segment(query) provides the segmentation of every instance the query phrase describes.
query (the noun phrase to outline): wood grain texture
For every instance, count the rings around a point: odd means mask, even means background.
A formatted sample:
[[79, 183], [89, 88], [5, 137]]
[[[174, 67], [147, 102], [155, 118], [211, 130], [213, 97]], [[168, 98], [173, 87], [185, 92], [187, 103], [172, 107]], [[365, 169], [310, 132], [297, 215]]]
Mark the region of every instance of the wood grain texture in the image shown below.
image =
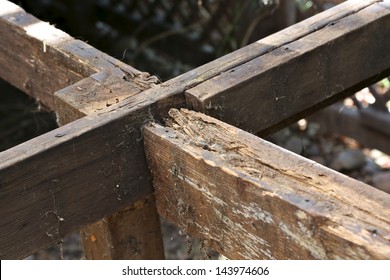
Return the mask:
[[[96, 223], [90, 224], [80, 230], [86, 259], [164, 259], [164, 250], [162, 240], [159, 217], [156, 210], [154, 195], [152, 195], [147, 198], [137, 201], [130, 206], [104, 218]], [[56, 92], [55, 97], [57, 119], [62, 126], [90, 114], [101, 111], [117, 103], [126, 98], [139, 94], [142, 90], [137, 84], [126, 81], [111, 72], [99, 72], [75, 84], [60, 91]], [[144, 189], [150, 189], [150, 185], [144, 185]], [[124, 176], [129, 175], [125, 171]], [[111, 183], [115, 186], [115, 180]]]
[[[101, 112], [125, 99], [135, 95], [141, 93], [143, 89], [133, 82], [124, 80], [108, 70], [109, 71], [102, 71], [80, 81], [70, 86], [60, 90], [55, 93], [55, 109], [57, 116], [57, 121], [61, 126], [80, 118], [97, 112]], [[150, 83], [149, 86], [152, 87], [156, 84]]]
[[[0, 0], [2, 10], [0, 14], [0, 36], [6, 44], [0, 44], [0, 77], [31, 95], [50, 108], [53, 108], [53, 92], [102, 70], [110, 69], [120, 76], [135, 76], [141, 86], [144, 82], [143, 74], [133, 68], [98, 51], [87, 44], [73, 38], [50, 25], [42, 22], [30, 15], [16, 5], [5, 0]], [[357, 11], [379, 0], [371, 0], [367, 1], [357, 1], [353, 3], [344, 3], [330, 10], [324, 12], [261, 40], [204, 65], [185, 74], [171, 81], [179, 86], [181, 91], [200, 83], [221, 73], [309, 34], [349, 14]]]
[[167, 128], [153, 123], [144, 129], [145, 147], [149, 165], [152, 171], [158, 210], [160, 215], [179, 226], [184, 233], [196, 236], [225, 256], [236, 259], [390, 259], [390, 196], [373, 188], [285, 150], [241, 130], [204, 115], [184, 109], [180, 111], [172, 108]]
[[[326, 12], [182, 75], [169, 81], [127, 98], [114, 105], [29, 141], [0, 154], [0, 258], [22, 258], [45, 246], [59, 241], [62, 237], [121, 209], [151, 194], [150, 177], [145, 158], [140, 128], [152, 119], [159, 120], [166, 116], [169, 107], [185, 107], [184, 91], [238, 65], [306, 35], [351, 12], [359, 10], [376, 1], [358, 1], [359, 3], [342, 4], [337, 10]], [[97, 72], [109, 70], [123, 80], [132, 79], [142, 90], [150, 85], [150, 78], [94, 49], [82, 42], [78, 41], [39, 21], [8, 1], [0, 0], [0, 36], [7, 44], [0, 44], [0, 76], [40, 100], [49, 107], [54, 107], [53, 92]], [[96, 80], [94, 75], [91, 81], [91, 88], [95, 85]], [[64, 91], [79, 90], [76, 85]], [[35, 32], [40, 25], [46, 32]], [[104, 87], [96, 86], [101, 91]]]
[[164, 252], [160, 227], [159, 217], [156, 211], [155, 199], [153, 195], [147, 198], [140, 200], [123, 210], [117, 212], [93, 224], [87, 226], [83, 228], [81, 233], [84, 249], [86, 259], [105, 259], [109, 260], [128, 259], [146, 259], [150, 260], [155, 259], [164, 259]]
[[148, 89], [151, 78], [147, 73], [141, 72], [113, 58], [85, 43], [75, 39], [51, 25], [41, 21], [26, 12], [18, 6], [6, 0], [0, 0], [0, 37], [2, 42], [0, 46], [0, 77], [32, 96], [50, 109], [54, 109], [54, 92], [102, 70], [110, 71], [120, 78], [132, 80], [143, 89]]
[[140, 128], [146, 123], [154, 119], [159, 120], [166, 115], [168, 108], [184, 106], [184, 98], [180, 96], [163, 95], [161, 89], [159, 96], [153, 91], [133, 96], [125, 106], [113, 108], [103, 114], [85, 117], [15, 147], [0, 154], [0, 259], [22, 258], [47, 245], [57, 242], [67, 234], [77, 231], [83, 226], [94, 222], [152, 194], [151, 177], [146, 163], [141, 132]]
[[[390, 8], [383, 3], [375, 3], [363, 9], [331, 22], [325, 27], [241, 65], [186, 91], [187, 107], [199, 111], [204, 112], [243, 129], [266, 135], [287, 125], [368, 85], [390, 74], [390, 54], [388, 50], [390, 46]], [[344, 4], [335, 7], [340, 7]]]
[[352, 138], [356, 140], [363, 145], [370, 148], [374, 148], [382, 151], [390, 155], [390, 143], [389, 136], [382, 131], [390, 126], [389, 125], [376, 129], [371, 126], [372, 123], [377, 121], [372, 119], [370, 125], [364, 125], [366, 121], [362, 123], [362, 116], [357, 110], [345, 107], [340, 104], [335, 104], [312, 115], [309, 119], [320, 124], [320, 126], [322, 133], [334, 133]]

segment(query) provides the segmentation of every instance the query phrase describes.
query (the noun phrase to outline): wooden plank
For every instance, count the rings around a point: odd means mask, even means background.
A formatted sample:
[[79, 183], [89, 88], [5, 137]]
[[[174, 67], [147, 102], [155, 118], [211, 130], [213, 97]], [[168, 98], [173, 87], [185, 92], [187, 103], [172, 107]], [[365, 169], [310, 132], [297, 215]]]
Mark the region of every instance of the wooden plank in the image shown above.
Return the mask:
[[390, 199], [389, 195], [274, 145], [241, 130], [204, 115], [184, 109], [180, 110], [171, 109], [167, 127], [151, 124], [144, 129], [145, 149], [153, 177], [153, 182], [156, 192], [157, 207], [160, 215], [179, 226], [183, 232], [202, 239], [205, 243], [224, 255], [233, 259], [390, 259]]
[[390, 141], [388, 136], [380, 130], [378, 130], [366, 125], [362, 125], [360, 113], [356, 110], [342, 106], [342, 104], [335, 104], [318, 112], [309, 118], [311, 120], [320, 124], [322, 133], [335, 133], [349, 137], [354, 139], [366, 147], [375, 148], [384, 152], [390, 155]]
[[[86, 259], [164, 259], [164, 250], [162, 240], [159, 217], [156, 210], [154, 195], [149, 196], [149, 197], [136, 202], [132, 205], [111, 215], [105, 217], [96, 223], [88, 225], [81, 229], [81, 233], [85, 256]], [[117, 77], [110, 72], [101, 72], [81, 81], [74, 86], [78, 91], [65, 89], [56, 93], [56, 114], [60, 124], [64, 125], [87, 115], [100, 111], [117, 103], [124, 99], [140, 93], [140, 89], [136, 84], [128, 83], [118, 83]], [[150, 189], [150, 185], [145, 185], [145, 189]]]
[[110, 71], [125, 79], [131, 79], [142, 89], [149, 88], [150, 76], [139, 71], [97, 50], [80, 40], [76, 40], [67, 34], [46, 23], [39, 20], [26, 12], [18, 6], [6, 0], [0, 0], [0, 38], [4, 43], [0, 44], [0, 77], [32, 96], [49, 108], [54, 109], [54, 92], [102, 70]]
[[[377, 1], [364, 1], [357, 3], [346, 3], [283, 31], [177, 77], [169, 81], [126, 99], [100, 112], [83, 118], [4, 152], [0, 153], [0, 216], [5, 218], [0, 219], [0, 258], [22, 258], [47, 245], [57, 242], [68, 233], [76, 231], [82, 226], [95, 222], [152, 193], [152, 188], [143, 188], [149, 184], [151, 179], [146, 163], [140, 128], [148, 121], [154, 119], [159, 120], [166, 116], [169, 107], [185, 107], [184, 91], [220, 73], [325, 26], [331, 21], [363, 8]], [[1, 7], [0, 18], [0, 36], [11, 42], [26, 42], [26, 31], [18, 27], [17, 20], [20, 10], [8, 2], [0, 0]], [[24, 59], [24, 53], [14, 46], [20, 55], [19, 59], [15, 57], [15, 53], [0, 51], [1, 65], [13, 62], [20, 70], [18, 75], [22, 78], [26, 76], [23, 69], [30, 69], [33, 74], [35, 67], [31, 70]], [[89, 49], [78, 48], [83, 55], [74, 55], [81, 58], [75, 68], [84, 70], [82, 62], [92, 61], [94, 51]], [[51, 73], [39, 69], [46, 74], [30, 82], [38, 84], [48, 78], [59, 75]], [[42, 55], [43, 42], [33, 36], [31, 40], [40, 46], [39, 57], [45, 61]], [[124, 83], [122, 75], [117, 75], [119, 84], [131, 91], [135, 89]], [[0, 75], [10, 81], [11, 77], [5, 74], [12, 70], [6, 68]], [[79, 91], [76, 84], [63, 91]], [[113, 70], [124, 69], [123, 65], [115, 64]], [[37, 92], [46, 92], [42, 86], [37, 85]], [[114, 64], [103, 59], [102, 65]], [[91, 74], [88, 66], [85, 74]], [[95, 86], [92, 78], [91, 88]], [[65, 62], [74, 60], [66, 58]], [[73, 54], [65, 52], [69, 57]]]
[[390, 8], [383, 3], [374, 3], [366, 8], [331, 23], [328, 26], [235, 68], [186, 91], [186, 99], [189, 108], [209, 114], [241, 128], [266, 135], [287, 125], [376, 81], [390, 74], [390, 54], [388, 50], [390, 46]]
[[[170, 107], [184, 106], [184, 97], [164, 94], [164, 87], [159, 86], [160, 91], [151, 91], [133, 96], [124, 107], [108, 108], [112, 111], [93, 116], [87, 116], [15, 147], [0, 154], [0, 235], [0, 259], [23, 258], [43, 247], [61, 240], [65, 235], [78, 230], [83, 226], [94, 222], [152, 194], [151, 180], [144, 153], [140, 127], [152, 119], [161, 120]], [[129, 84], [118, 77], [117, 85], [122, 83], [123, 91]], [[76, 84], [73, 90], [77, 91]]]

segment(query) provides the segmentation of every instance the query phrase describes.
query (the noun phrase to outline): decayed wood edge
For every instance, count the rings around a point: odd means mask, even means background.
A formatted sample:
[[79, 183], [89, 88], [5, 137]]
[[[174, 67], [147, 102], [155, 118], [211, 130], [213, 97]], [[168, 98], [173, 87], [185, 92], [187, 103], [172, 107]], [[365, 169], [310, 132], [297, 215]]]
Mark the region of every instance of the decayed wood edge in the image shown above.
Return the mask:
[[153, 119], [159, 120], [167, 114], [169, 107], [181, 107], [185, 106], [183, 96], [172, 96], [150, 91], [133, 96], [130, 104], [99, 116], [87, 116], [8, 150], [0, 153], [0, 217], [0, 259], [22, 258], [45, 246], [59, 241], [68, 234], [79, 230], [82, 226], [93, 223], [128, 206], [137, 201], [149, 196], [153, 193], [150, 174], [146, 163], [140, 127]]
[[[0, 221], [0, 237], [1, 243], [0, 258], [21, 258], [44, 246], [59, 241], [61, 237], [122, 208], [131, 203], [151, 194], [151, 190], [140, 189], [150, 178], [147, 171], [143, 152], [143, 146], [139, 129], [148, 119], [163, 117], [169, 107], [184, 107], [184, 99], [182, 94], [185, 90], [234, 67], [327, 25], [329, 21], [363, 8], [373, 1], [366, 1], [362, 3], [352, 3], [325, 12], [303, 22], [175, 78], [158, 86], [131, 97], [98, 113], [79, 120], [4, 152], [0, 153], [0, 189], [1, 201], [0, 212], [6, 214], [7, 219]], [[14, 7], [0, 13], [0, 32], [4, 31], [3, 25], [15, 25], [7, 17], [11, 18], [22, 11], [18, 10], [9, 13]], [[50, 210], [47, 215], [37, 215], [40, 210], [58, 208], [56, 193], [62, 201], [71, 201], [62, 205], [58, 211]], [[76, 212], [74, 196], [78, 189], [82, 189], [80, 193], [83, 211]], [[130, 164], [140, 163], [133, 169], [124, 166], [130, 163], [121, 156], [132, 155], [133, 159]], [[119, 189], [113, 194], [109, 192], [113, 180], [118, 182]], [[82, 52], [86, 60], [95, 58], [88, 53]], [[43, 41], [33, 39], [41, 46], [38, 50], [43, 51]], [[115, 65], [121, 70], [124, 65], [108, 62]], [[134, 196], [130, 198], [124, 195], [132, 191]], [[6, 1], [0, 0], [3, 8], [4, 4], [13, 5]], [[82, 161], [73, 155], [83, 154]], [[60, 213], [70, 219], [66, 219], [54, 213]], [[104, 202], [96, 210], [97, 202]], [[69, 90], [79, 90], [72, 85]], [[128, 177], [122, 177], [124, 169]], [[99, 185], [103, 190], [97, 193]], [[64, 209], [69, 205], [74, 208]], [[22, 69], [23, 63], [17, 65]], [[89, 187], [84, 190], [87, 182]], [[112, 195], [107, 198], [107, 192]], [[80, 182], [79, 175], [84, 181]], [[21, 30], [22, 35], [26, 33]]]
[[126, 80], [132, 80], [140, 89], [149, 89], [151, 84], [155, 83], [157, 79], [117, 60], [81, 41], [73, 38], [67, 34], [25, 12], [22, 8], [6, 0], [0, 0], [0, 37], [2, 41], [0, 45], [0, 77], [27, 93], [49, 108], [54, 110], [54, 92], [102, 70], [109, 71]]
[[180, 227], [183, 232], [202, 239], [221, 254], [234, 259], [390, 259], [390, 199], [389, 195], [292, 153], [241, 130], [204, 115], [184, 109], [180, 111], [172, 108], [166, 128], [155, 123], [144, 127], [145, 149], [154, 184], [158, 211], [160, 215]]
[[366, 125], [362, 125], [362, 117], [358, 111], [350, 108], [345, 107], [341, 104], [336, 104], [319, 111], [310, 117], [309, 120], [313, 121], [320, 124], [321, 130], [324, 133], [335, 133], [355, 139], [366, 147], [375, 148], [384, 152], [390, 155], [389, 137], [380, 130], [378, 129], [374, 129]]
[[[159, 217], [156, 210], [154, 195], [150, 195], [149, 197], [141, 199], [130, 206], [111, 215], [105, 217], [96, 223], [90, 224], [80, 230], [86, 260], [88, 259], [164, 259], [164, 252]], [[117, 103], [127, 97], [133, 96], [140, 93], [140, 89], [135, 85], [120, 78], [110, 72], [100, 72], [75, 84], [75, 85], [56, 92], [55, 97], [57, 119], [62, 126], [87, 115], [103, 109]], [[145, 185], [144, 188], [150, 189], [150, 186]]]
[[208, 80], [201, 84], [186, 91], [186, 97], [187, 107], [217, 117], [226, 122], [247, 130], [264, 135], [274, 132], [313, 112], [353, 93], [362, 88], [390, 74], [390, 53], [386, 50], [390, 49], [390, 27], [390, 9], [382, 3], [374, 3], [367, 7], [331, 23], [324, 28], [283, 46]]

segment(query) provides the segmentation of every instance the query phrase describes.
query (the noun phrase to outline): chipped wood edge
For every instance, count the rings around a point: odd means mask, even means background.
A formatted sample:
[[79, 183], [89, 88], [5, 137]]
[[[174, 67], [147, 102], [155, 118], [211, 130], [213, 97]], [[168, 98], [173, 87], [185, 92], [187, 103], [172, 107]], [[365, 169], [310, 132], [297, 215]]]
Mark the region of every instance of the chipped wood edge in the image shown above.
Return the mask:
[[179, 226], [183, 232], [204, 239], [206, 243], [225, 256], [236, 259], [390, 259], [390, 196], [371, 187], [296, 155], [243, 131], [204, 115], [183, 109], [170, 111], [171, 118], [166, 127], [154, 124], [144, 128], [145, 145], [148, 162], [152, 172], [159, 214]]

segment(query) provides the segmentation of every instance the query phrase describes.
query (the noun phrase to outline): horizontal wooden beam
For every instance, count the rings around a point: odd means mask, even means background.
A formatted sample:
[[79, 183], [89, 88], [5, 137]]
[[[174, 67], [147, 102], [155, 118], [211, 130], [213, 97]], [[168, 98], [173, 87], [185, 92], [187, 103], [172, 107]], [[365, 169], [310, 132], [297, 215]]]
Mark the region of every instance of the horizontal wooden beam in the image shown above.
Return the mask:
[[139, 88], [144, 89], [148, 88], [151, 81], [149, 75], [119, 61], [96, 49], [84, 42], [77, 40], [46, 22], [41, 21], [28, 13], [18, 6], [6, 0], [0, 0], [0, 37], [2, 41], [0, 45], [0, 77], [32, 96], [44, 105], [54, 110], [54, 92], [102, 70], [109, 71], [122, 78], [132, 80]]
[[[320, 124], [322, 133], [335, 133], [355, 139], [360, 143], [366, 147], [375, 148], [384, 152], [390, 155], [389, 137], [383, 130], [389, 127], [390, 123], [382, 127], [377, 129], [373, 128], [371, 124], [376, 121], [376, 118], [371, 118], [370, 126], [366, 124], [366, 120], [362, 121], [365, 116], [362, 117], [358, 110], [346, 107], [341, 104], [335, 104], [318, 112], [310, 117], [311, 120]], [[389, 117], [386, 119], [390, 122]]]
[[[154, 119], [161, 119], [171, 107], [184, 106], [183, 98], [163, 94], [162, 90], [158, 96], [155, 91], [140, 95], [136, 95], [124, 106], [101, 115], [87, 116], [13, 148], [0, 153], [0, 233], [0, 259], [22, 258], [45, 246], [59, 241], [68, 234], [77, 231], [83, 226], [94, 222], [152, 194], [151, 181], [144, 154], [142, 136], [140, 129], [147, 122]], [[125, 90], [129, 84], [118, 77], [116, 85]], [[91, 82], [89, 86], [99, 88], [98, 84]]]
[[179, 226], [184, 233], [197, 237], [222, 254], [232, 259], [390, 259], [390, 195], [299, 156], [241, 130], [199, 113], [184, 109], [180, 110], [172, 109], [166, 127], [156, 124], [151, 124], [144, 129], [145, 147], [149, 165], [152, 172], [158, 211], [160, 215]]
[[[343, 4], [316, 16], [301, 23], [161, 84], [140, 93], [135, 93], [118, 103], [4, 152], [0, 153], [0, 217], [0, 258], [22, 258], [47, 245], [60, 241], [62, 237], [123, 208], [140, 199], [152, 195], [151, 179], [144, 154], [141, 127], [150, 120], [160, 120], [167, 116], [168, 109], [174, 107], [185, 107], [184, 91], [230, 69], [326, 26], [332, 21], [339, 19], [376, 1], [364, 1]], [[95, 57], [96, 52], [89, 46], [79, 41], [69, 44], [57, 39], [53, 41], [42, 39], [43, 34], [33, 35], [26, 31], [24, 26], [30, 26], [28, 19], [37, 20], [7, 1], [0, 0], [0, 36], [14, 48], [14, 52], [10, 52], [10, 48], [3, 49], [8, 44], [0, 45], [0, 76], [27, 91], [21, 82], [12, 75], [8, 64], [13, 62], [20, 70], [18, 74], [20, 79], [27, 78], [37, 72], [42, 73], [35, 79], [31, 79], [31, 94], [41, 99], [47, 99], [47, 106], [54, 106], [51, 94], [58, 86], [47, 86], [45, 81], [64, 75], [64, 80], [69, 79], [69, 83], [98, 71], [114, 72], [106, 77], [111, 81], [104, 80], [97, 74], [87, 78], [89, 82], [81, 81], [56, 93], [57, 104], [66, 106], [73, 102], [71, 95], [84, 89], [85, 84], [98, 91], [112, 90], [116, 94], [123, 92], [134, 93], [134, 86], [127, 82], [128, 77], [133, 77], [141, 88], [145, 79], [148, 86], [150, 78], [136, 73], [119, 62], [102, 54], [103, 60]], [[25, 47], [33, 50], [34, 56], [42, 63], [32, 67], [27, 61], [30, 54], [23, 51]], [[88, 64], [95, 59], [99, 60], [99, 67]], [[64, 124], [73, 118], [70, 115], [67, 121], [64, 117]], [[56, 57], [60, 61], [51, 66]], [[61, 46], [61, 50], [56, 50], [56, 46]], [[46, 58], [48, 53], [54, 56]], [[124, 75], [116, 71], [125, 71]]]
[[[186, 91], [186, 98], [189, 108], [209, 114], [246, 130], [266, 135], [348, 95], [390, 74], [390, 39], [390, 9], [386, 3], [372, 3], [365, 8], [331, 22], [325, 27], [237, 67]], [[336, 6], [341, 7], [349, 2]]]
[[[5, 44], [0, 44], [0, 77], [32, 96], [50, 108], [54, 109], [53, 93], [56, 91], [102, 70], [110, 70], [121, 77], [135, 76], [143, 90], [144, 80], [149, 80], [141, 72], [95, 49], [89, 45], [66, 34], [47, 23], [40, 21], [16, 5], [6, 0], [0, 0], [0, 36]], [[193, 82], [184, 86], [185, 87], [201, 82], [233, 67], [239, 65], [313, 32], [349, 14], [359, 10], [379, 0], [369, 0], [356, 3], [346, 3], [324, 12], [266, 38], [254, 44], [249, 45], [224, 57], [200, 67], [184, 77], [189, 78]]]
[[[106, 216], [101, 220], [82, 228], [81, 233], [85, 259], [164, 259], [164, 252], [159, 217], [156, 210], [154, 195], [150, 195], [149, 197], [135, 202], [134, 204], [111, 215]], [[79, 91], [74, 91], [71, 86], [56, 93], [56, 112], [58, 121], [62, 126], [90, 114], [98, 112], [119, 102], [124, 99], [139, 93], [139, 88], [131, 83], [121, 81], [118, 83], [118, 77], [109, 71], [98, 73], [77, 83], [76, 87]], [[148, 184], [141, 187], [145, 189], [150, 189], [150, 181], [144, 181]], [[99, 85], [99, 87], [91, 87], [91, 85]]]

